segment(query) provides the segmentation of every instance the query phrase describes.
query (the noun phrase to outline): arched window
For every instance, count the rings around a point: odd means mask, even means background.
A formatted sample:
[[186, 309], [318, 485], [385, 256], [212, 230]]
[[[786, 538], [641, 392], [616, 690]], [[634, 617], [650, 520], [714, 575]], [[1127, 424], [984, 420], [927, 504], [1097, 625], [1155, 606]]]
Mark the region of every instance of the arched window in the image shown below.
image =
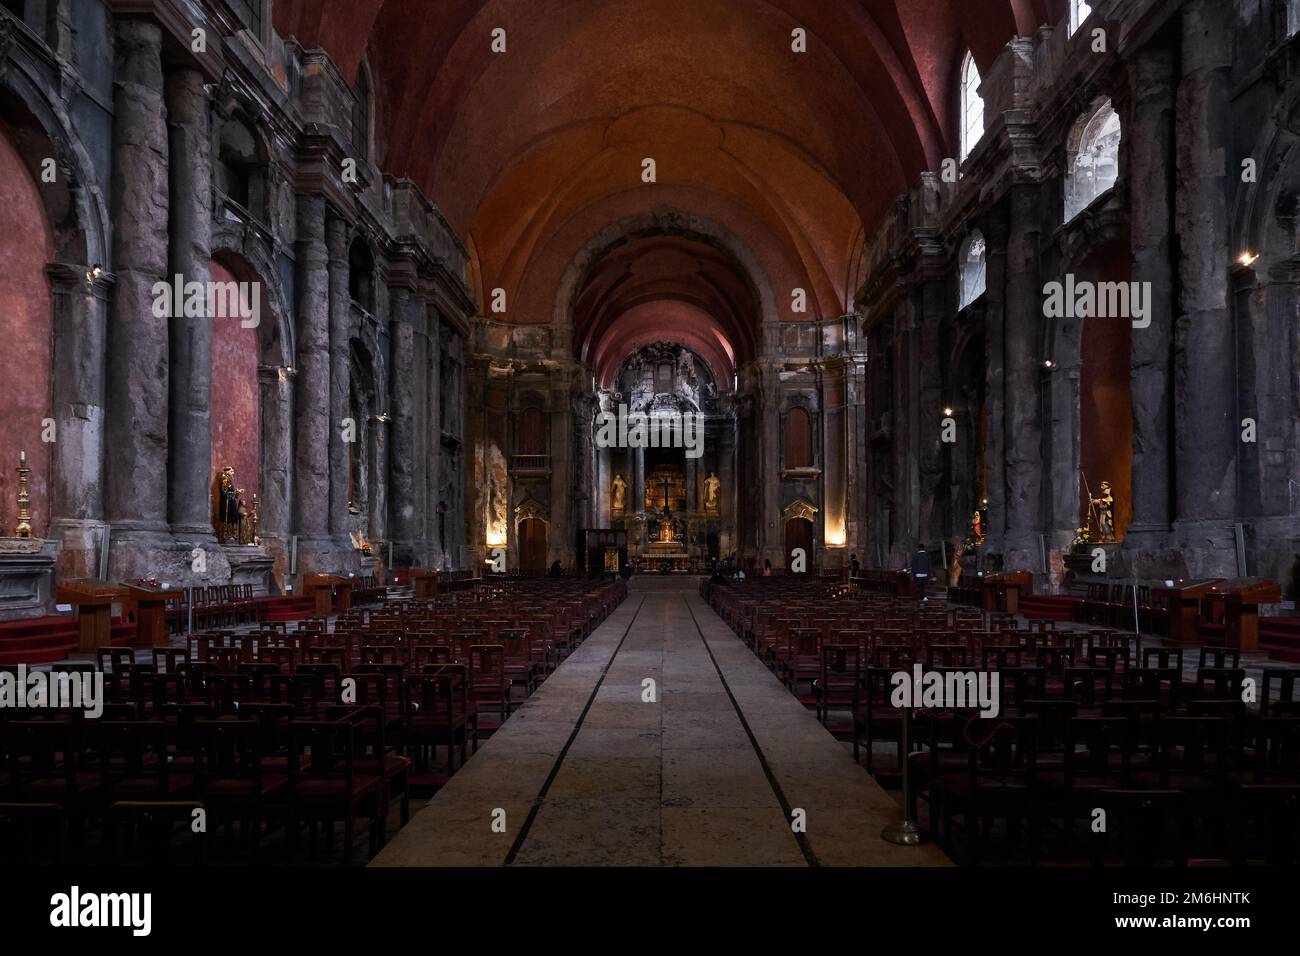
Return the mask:
[[984, 131], [984, 116], [983, 101], [978, 91], [982, 81], [973, 57], [968, 51], [963, 62], [961, 74], [960, 99], [961, 106], [960, 119], [961, 126], [960, 159], [962, 162], [968, 157], [980, 140]]
[[547, 453], [547, 437], [548, 429], [545, 410], [537, 405], [528, 405], [521, 410], [518, 421], [517, 444], [517, 455], [530, 457], [543, 456]]
[[353, 127], [352, 140], [359, 160], [368, 161], [370, 156], [370, 135], [371, 91], [367, 66], [363, 63], [358, 66], [353, 111]]
[[959, 268], [959, 309], [964, 309], [985, 293], [986, 287], [986, 245], [984, 237], [977, 229], [969, 234], [960, 247], [958, 260]]
[[374, 313], [374, 261], [368, 245], [364, 238], [357, 236], [349, 247], [349, 294], [352, 301], [367, 312]]
[[1069, 11], [1069, 20], [1068, 35], [1072, 36], [1090, 15], [1092, 11], [1090, 3], [1086, 0], [1070, 0]]
[[241, 210], [249, 214], [257, 221], [266, 222], [268, 217], [267, 163], [263, 144], [251, 126], [238, 118], [233, 118], [222, 123], [218, 132], [218, 159], [214, 173], [218, 189], [237, 209], [231, 210], [227, 204], [227, 212], [240, 219], [245, 218], [237, 213]]
[[803, 407], [794, 407], [787, 413], [784, 436], [785, 468], [789, 469], [809, 467], [813, 466], [811, 424], [808, 412]]
[[1079, 119], [1067, 140], [1067, 161], [1064, 194], [1064, 221], [1067, 222], [1114, 185], [1118, 177], [1118, 157], [1121, 134], [1120, 119], [1108, 99], [1104, 99], [1089, 113]]

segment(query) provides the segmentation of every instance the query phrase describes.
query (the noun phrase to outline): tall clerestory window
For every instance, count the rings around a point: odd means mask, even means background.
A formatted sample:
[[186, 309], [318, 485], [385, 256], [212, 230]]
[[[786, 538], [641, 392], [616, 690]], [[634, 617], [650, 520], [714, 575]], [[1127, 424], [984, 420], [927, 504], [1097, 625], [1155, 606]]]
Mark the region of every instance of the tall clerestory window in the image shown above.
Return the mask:
[[978, 91], [981, 83], [981, 77], [972, 55], [968, 52], [964, 59], [961, 72], [960, 99], [961, 108], [960, 117], [960, 162], [968, 157], [980, 140], [984, 131], [984, 103]]
[[1068, 33], [1071, 37], [1093, 12], [1089, 0], [1070, 0]]
[[960, 247], [958, 257], [959, 281], [959, 310], [968, 307], [986, 291], [986, 244], [983, 235], [977, 230], [973, 230], [966, 238]]
[[1101, 99], [1092, 110], [1077, 121], [1067, 141], [1067, 162], [1064, 189], [1064, 221], [1068, 222], [1100, 196], [1115, 185], [1119, 174], [1119, 150], [1121, 139], [1121, 127], [1120, 120], [1109, 99]]

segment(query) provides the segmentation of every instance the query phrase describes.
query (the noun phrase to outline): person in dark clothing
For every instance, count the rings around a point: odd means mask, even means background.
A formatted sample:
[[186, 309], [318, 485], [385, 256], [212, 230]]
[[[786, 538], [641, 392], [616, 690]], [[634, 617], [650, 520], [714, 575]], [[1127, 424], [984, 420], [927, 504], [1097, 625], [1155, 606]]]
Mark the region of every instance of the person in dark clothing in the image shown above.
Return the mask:
[[931, 571], [931, 560], [928, 552], [922, 545], [918, 547], [912, 563], [912, 570], [915, 583], [917, 601], [926, 602], [926, 589]]
[[553, 578], [560, 578], [563, 574], [561, 564], [559, 560], [555, 560], [548, 571], [548, 577]]
[[852, 554], [850, 561], [850, 574], [851, 578], [859, 577], [861, 566], [856, 554]]

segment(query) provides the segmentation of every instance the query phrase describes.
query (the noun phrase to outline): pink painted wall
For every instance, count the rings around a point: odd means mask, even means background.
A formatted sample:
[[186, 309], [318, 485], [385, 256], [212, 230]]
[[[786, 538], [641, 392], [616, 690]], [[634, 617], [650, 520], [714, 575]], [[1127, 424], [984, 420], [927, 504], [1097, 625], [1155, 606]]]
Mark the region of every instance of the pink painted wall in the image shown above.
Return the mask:
[[[219, 471], [227, 465], [234, 466], [236, 487], [244, 489], [245, 500], [251, 504], [252, 496], [259, 491], [260, 463], [259, 337], [257, 328], [244, 328], [237, 317], [219, 315], [213, 319], [211, 415], [213, 484]], [[211, 277], [214, 282], [240, 281], [223, 263], [212, 261]], [[263, 309], [262, 321], [268, 320]]]
[[0, 122], [0, 341], [3, 347], [0, 357], [0, 536], [13, 535], [17, 512], [17, 472], [20, 451], [26, 450], [32, 472], [29, 479], [33, 533], [39, 538], [49, 529], [51, 445], [41, 442], [42, 419], [52, 416], [52, 299], [44, 269], [54, 256], [52, 236], [39, 193], [39, 187], [16, 151], [6, 126]]

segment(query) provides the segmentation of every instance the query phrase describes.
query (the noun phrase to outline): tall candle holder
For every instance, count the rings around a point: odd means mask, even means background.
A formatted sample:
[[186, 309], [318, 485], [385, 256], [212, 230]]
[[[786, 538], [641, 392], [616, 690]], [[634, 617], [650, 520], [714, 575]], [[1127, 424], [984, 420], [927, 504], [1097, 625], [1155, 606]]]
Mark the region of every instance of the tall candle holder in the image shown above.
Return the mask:
[[29, 539], [33, 537], [28, 507], [30, 500], [28, 488], [28, 480], [31, 470], [27, 463], [26, 451], [20, 451], [20, 464], [17, 469], [18, 477], [18, 522], [14, 533], [15, 537]]

